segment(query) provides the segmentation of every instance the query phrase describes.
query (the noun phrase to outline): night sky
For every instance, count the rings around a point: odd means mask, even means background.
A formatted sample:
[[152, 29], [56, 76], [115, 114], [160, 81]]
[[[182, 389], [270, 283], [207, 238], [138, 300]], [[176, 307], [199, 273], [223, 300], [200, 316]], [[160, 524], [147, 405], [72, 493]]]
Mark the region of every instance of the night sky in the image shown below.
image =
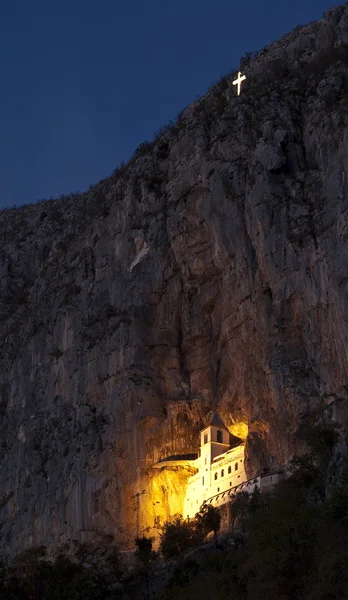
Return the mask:
[[179, 111], [202, 94], [220, 77], [239, 65], [239, 58], [248, 51], [259, 50], [295, 27], [320, 18], [324, 12], [333, 6], [332, 0], [252, 0], [236, 3], [228, 0], [64, 0], [2, 0], [0, 8], [0, 207], [18, 205], [78, 190], [83, 191], [107, 175], [123, 160], [127, 160], [140, 142], [151, 138], [159, 127], [175, 117]]

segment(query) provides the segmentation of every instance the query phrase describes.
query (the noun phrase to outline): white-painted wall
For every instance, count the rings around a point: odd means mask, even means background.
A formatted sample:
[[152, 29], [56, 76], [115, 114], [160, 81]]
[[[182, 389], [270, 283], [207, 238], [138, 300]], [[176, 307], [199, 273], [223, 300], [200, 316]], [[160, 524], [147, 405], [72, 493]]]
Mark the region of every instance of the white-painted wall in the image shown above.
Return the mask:
[[210, 503], [215, 507], [219, 507], [232, 500], [234, 495], [242, 491], [252, 494], [256, 487], [262, 492], [269, 490], [278, 483], [283, 476], [282, 472], [260, 476], [247, 480], [244, 464], [244, 444], [234, 448], [230, 449], [229, 444], [229, 434], [227, 430], [222, 430], [222, 442], [216, 442], [218, 428], [211, 426], [201, 432], [201, 443], [200, 456], [191, 465], [198, 469], [197, 473], [189, 479], [184, 502], [184, 518], [193, 518], [204, 502]]
[[[230, 436], [227, 430], [211, 426], [201, 432], [201, 447], [200, 456], [193, 462], [193, 466], [198, 469], [197, 474], [190, 478], [187, 488], [184, 504], [184, 518], [190, 517], [191, 519], [198, 512], [204, 500], [208, 500], [213, 496], [221, 492], [227, 492], [236, 486], [246, 481], [246, 475], [244, 465], [244, 444], [230, 450]], [[217, 439], [223, 440], [218, 442]]]

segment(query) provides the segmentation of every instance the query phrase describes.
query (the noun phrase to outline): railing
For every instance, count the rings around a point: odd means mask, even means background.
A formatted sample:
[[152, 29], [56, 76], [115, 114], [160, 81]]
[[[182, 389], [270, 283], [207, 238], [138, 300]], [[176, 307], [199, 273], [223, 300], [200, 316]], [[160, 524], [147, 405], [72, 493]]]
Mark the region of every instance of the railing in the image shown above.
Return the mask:
[[252, 494], [256, 487], [260, 488], [261, 476], [258, 476], [235, 486], [224, 490], [205, 500], [204, 500], [203, 504], [214, 504], [214, 506], [220, 506], [231, 500], [233, 496], [240, 492], [244, 491]]

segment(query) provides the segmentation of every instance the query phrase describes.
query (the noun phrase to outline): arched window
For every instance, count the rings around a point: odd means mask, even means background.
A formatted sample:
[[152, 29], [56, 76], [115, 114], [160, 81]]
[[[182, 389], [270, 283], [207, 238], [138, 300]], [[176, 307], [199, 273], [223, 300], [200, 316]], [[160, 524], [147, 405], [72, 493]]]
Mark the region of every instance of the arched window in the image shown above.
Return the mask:
[[217, 432], [217, 441], [218, 443], [222, 443], [222, 432], [223, 431], [219, 430]]
[[205, 445], [208, 441], [208, 435], [206, 434], [204, 434], [204, 443]]
[[215, 472], [214, 479], [215, 480], [217, 480], [218, 476], [217, 472], [216, 474]]
[[232, 468], [231, 470], [231, 466], [229, 466], [228, 469], [228, 474], [231, 474]]
[[224, 477], [224, 469], [222, 469], [221, 472], [221, 477]]
[[235, 463], [235, 471], [239, 470], [238, 469], [238, 463]]

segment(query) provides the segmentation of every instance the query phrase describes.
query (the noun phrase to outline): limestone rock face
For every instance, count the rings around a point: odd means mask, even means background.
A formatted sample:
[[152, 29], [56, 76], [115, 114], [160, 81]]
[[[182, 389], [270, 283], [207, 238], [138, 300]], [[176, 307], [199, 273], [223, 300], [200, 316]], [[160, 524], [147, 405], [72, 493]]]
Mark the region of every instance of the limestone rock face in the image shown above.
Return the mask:
[[245, 438], [248, 474], [285, 464], [300, 447], [295, 434], [303, 416], [316, 409], [339, 421], [346, 420], [348, 379], [348, 6], [332, 9], [320, 21], [295, 30], [242, 65], [247, 78], [238, 97], [229, 77], [185, 110], [178, 122], [123, 170], [98, 184], [86, 194], [0, 212], [0, 436], [1, 444], [0, 499], [1, 540], [5, 548], [15, 553], [27, 546], [43, 544], [53, 548], [68, 548], [81, 541], [106, 543], [114, 538], [127, 548], [137, 531], [152, 534], [171, 512], [180, 512], [188, 470], [179, 466], [163, 471], [151, 467], [165, 456], [198, 452], [198, 430], [218, 411], [233, 434]]

